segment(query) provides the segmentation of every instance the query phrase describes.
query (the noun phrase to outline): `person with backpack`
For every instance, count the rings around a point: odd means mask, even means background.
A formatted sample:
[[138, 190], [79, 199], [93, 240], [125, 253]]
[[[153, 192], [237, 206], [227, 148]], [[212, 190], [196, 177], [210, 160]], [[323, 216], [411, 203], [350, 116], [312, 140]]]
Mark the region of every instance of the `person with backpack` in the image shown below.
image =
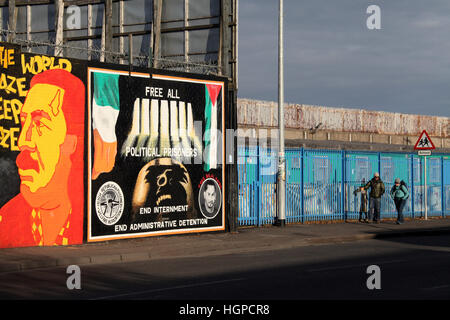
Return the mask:
[[400, 178], [396, 178], [395, 181], [394, 185], [391, 189], [390, 194], [395, 204], [396, 208], [398, 214], [396, 224], [401, 224], [404, 222], [403, 213], [403, 209], [409, 196], [409, 192], [405, 182], [404, 181], [399, 179]]
[[364, 222], [368, 223], [368, 197], [367, 192], [364, 188], [364, 187], [366, 183], [364, 177], [361, 182], [361, 184], [354, 192], [355, 197], [359, 191], [361, 194], [360, 200], [361, 200], [359, 215], [359, 222]]
[[383, 182], [380, 178], [379, 172], [376, 172], [373, 177], [364, 187], [365, 190], [371, 189], [369, 196], [370, 196], [369, 203], [370, 207], [369, 216], [369, 220], [373, 219], [373, 223], [380, 223], [380, 218], [381, 198], [385, 191], [385, 186]]

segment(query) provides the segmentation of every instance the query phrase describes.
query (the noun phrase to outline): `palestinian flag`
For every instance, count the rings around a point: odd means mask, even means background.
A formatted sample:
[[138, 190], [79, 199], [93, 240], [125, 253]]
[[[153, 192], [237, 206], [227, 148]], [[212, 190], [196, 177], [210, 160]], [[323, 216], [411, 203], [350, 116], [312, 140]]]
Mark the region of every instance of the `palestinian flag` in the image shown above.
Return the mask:
[[208, 172], [211, 169], [217, 169], [218, 151], [218, 128], [218, 119], [219, 112], [218, 110], [221, 106], [221, 100], [219, 97], [222, 86], [221, 85], [205, 84], [205, 146], [204, 150], [205, 154], [205, 158], [204, 171]]

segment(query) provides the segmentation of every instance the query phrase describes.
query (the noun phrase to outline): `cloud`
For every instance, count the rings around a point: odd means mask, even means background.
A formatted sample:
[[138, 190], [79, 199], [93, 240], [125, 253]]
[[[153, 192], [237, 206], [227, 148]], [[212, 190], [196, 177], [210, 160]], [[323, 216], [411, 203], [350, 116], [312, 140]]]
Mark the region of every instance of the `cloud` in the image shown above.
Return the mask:
[[[395, 1], [315, 0], [285, 1], [285, 100], [290, 102], [330, 106], [359, 107], [375, 110], [450, 116], [450, 54], [450, 42], [447, 35], [450, 28], [450, 19], [446, 16], [450, 9], [450, 3], [445, 0], [415, 1], [399, 0]], [[276, 1], [241, 1], [239, 23], [239, 97], [277, 101], [277, 50], [278, 6]], [[368, 30], [366, 26], [366, 9], [371, 4], [380, 4], [382, 30]]]

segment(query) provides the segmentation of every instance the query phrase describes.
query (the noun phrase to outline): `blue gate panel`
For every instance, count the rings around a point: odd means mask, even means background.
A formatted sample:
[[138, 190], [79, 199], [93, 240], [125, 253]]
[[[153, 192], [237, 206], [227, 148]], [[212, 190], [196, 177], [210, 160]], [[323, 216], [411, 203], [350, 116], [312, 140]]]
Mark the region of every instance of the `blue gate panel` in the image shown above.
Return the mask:
[[[386, 191], [382, 198], [381, 207], [381, 218], [396, 218], [397, 214], [390, 192], [396, 178], [403, 180], [407, 184], [410, 194], [403, 212], [406, 218], [417, 218], [425, 216], [425, 173], [427, 180], [427, 212], [429, 216], [439, 216], [450, 215], [450, 155], [435, 155], [428, 157], [426, 173], [424, 158], [411, 153], [387, 153], [356, 151], [312, 150], [302, 149], [285, 149], [286, 165], [286, 222], [291, 223], [315, 221], [358, 219], [361, 206], [361, 197], [357, 190], [371, 179], [376, 171], [384, 182]], [[238, 147], [239, 198], [239, 211], [238, 224], [243, 225], [257, 225], [272, 224], [277, 214], [277, 190], [278, 149], [254, 147]]]

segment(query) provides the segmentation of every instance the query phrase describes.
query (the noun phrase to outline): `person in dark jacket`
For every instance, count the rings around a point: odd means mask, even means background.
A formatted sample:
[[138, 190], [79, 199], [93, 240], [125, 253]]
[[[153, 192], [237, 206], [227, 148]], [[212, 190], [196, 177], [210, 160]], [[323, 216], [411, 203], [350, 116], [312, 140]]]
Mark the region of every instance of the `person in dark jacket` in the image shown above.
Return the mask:
[[354, 192], [355, 197], [359, 191], [361, 194], [360, 198], [361, 200], [359, 215], [359, 222], [365, 221], [367, 224], [368, 220], [368, 199], [367, 192], [364, 188], [364, 187], [366, 183], [364, 177], [361, 182], [361, 186], [357, 188]]
[[409, 197], [409, 193], [407, 187], [401, 183], [401, 179], [397, 178], [396, 177], [394, 185], [391, 189], [390, 193], [391, 197], [394, 201], [398, 215], [396, 223], [401, 225], [404, 221], [402, 212], [404, 207], [406, 203], [406, 199]]
[[364, 187], [365, 190], [371, 189], [369, 195], [370, 198], [369, 203], [370, 207], [369, 216], [369, 220], [373, 220], [374, 223], [380, 223], [380, 216], [381, 198], [385, 191], [385, 186], [382, 180], [381, 180], [378, 172], [376, 172], [373, 177]]

